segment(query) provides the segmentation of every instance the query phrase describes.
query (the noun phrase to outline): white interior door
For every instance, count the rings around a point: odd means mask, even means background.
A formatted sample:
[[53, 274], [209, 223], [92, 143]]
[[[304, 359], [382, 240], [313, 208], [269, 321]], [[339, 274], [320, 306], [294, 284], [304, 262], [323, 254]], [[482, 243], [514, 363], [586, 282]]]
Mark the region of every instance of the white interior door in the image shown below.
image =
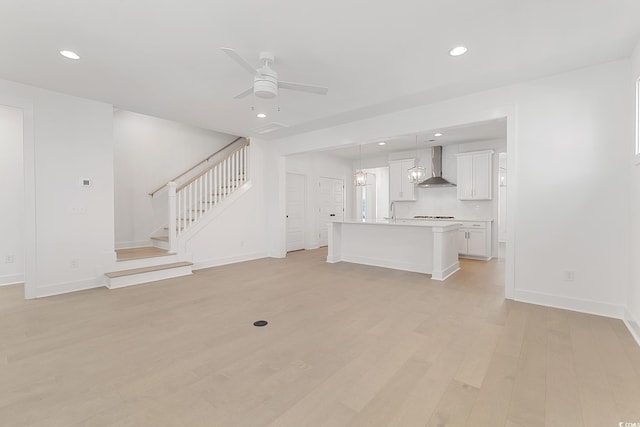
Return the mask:
[[286, 190], [286, 239], [287, 251], [291, 251], [304, 249], [305, 213], [305, 193], [306, 179], [304, 175], [287, 173]]
[[344, 181], [340, 179], [321, 177], [319, 181], [319, 246], [326, 246], [328, 243], [328, 228], [327, 223], [330, 221], [342, 221], [344, 218]]

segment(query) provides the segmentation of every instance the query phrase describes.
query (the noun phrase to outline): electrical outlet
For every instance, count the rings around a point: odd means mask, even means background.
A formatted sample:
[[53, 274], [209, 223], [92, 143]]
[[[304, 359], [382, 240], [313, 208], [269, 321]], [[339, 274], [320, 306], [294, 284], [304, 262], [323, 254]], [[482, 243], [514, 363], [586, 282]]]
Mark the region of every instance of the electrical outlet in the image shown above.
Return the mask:
[[8, 254], [10, 255], [6, 255], [5, 259], [5, 263], [8, 264], [14, 263], [14, 255], [12, 254]]
[[574, 281], [575, 279], [575, 271], [571, 270], [565, 270], [564, 273], [564, 281]]
[[77, 259], [72, 259], [70, 262], [70, 268], [73, 269], [77, 269], [79, 267], [79, 263]]
[[77, 215], [82, 215], [87, 214], [87, 208], [83, 206], [77, 206], [71, 208], [71, 213]]

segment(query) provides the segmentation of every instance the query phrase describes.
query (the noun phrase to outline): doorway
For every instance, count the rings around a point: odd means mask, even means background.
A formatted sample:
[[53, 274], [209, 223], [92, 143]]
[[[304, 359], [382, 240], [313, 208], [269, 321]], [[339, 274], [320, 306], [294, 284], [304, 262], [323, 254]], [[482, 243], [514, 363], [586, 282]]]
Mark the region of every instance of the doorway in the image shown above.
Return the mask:
[[321, 177], [319, 180], [319, 245], [324, 246], [328, 245], [328, 222], [344, 220], [344, 180], [335, 178]]
[[25, 271], [25, 232], [25, 205], [23, 123], [23, 111], [18, 108], [0, 105], [0, 168], [2, 180], [4, 184], [0, 189], [0, 197], [3, 202], [0, 211], [0, 234], [1, 238], [0, 243], [0, 286], [5, 285], [24, 283]]
[[286, 182], [286, 252], [305, 249], [305, 215], [306, 193], [306, 178], [303, 174], [287, 173]]

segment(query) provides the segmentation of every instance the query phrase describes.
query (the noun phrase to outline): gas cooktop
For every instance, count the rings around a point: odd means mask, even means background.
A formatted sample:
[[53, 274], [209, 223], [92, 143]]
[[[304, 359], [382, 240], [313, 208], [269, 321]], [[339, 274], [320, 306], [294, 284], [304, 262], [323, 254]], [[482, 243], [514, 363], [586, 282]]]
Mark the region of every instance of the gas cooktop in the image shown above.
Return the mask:
[[454, 219], [454, 216], [433, 216], [421, 215], [417, 215], [413, 217], [416, 219]]

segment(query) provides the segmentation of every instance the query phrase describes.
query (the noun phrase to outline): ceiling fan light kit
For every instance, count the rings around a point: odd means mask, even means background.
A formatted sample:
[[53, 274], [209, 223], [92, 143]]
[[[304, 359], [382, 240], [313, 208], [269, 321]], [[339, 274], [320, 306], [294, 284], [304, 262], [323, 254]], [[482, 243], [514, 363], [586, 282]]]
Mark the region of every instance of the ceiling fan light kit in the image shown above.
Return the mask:
[[254, 95], [260, 98], [269, 99], [275, 98], [278, 94], [278, 90], [277, 73], [272, 70], [265, 70], [264, 68], [260, 69], [261, 74], [255, 76], [254, 79], [253, 91]]

